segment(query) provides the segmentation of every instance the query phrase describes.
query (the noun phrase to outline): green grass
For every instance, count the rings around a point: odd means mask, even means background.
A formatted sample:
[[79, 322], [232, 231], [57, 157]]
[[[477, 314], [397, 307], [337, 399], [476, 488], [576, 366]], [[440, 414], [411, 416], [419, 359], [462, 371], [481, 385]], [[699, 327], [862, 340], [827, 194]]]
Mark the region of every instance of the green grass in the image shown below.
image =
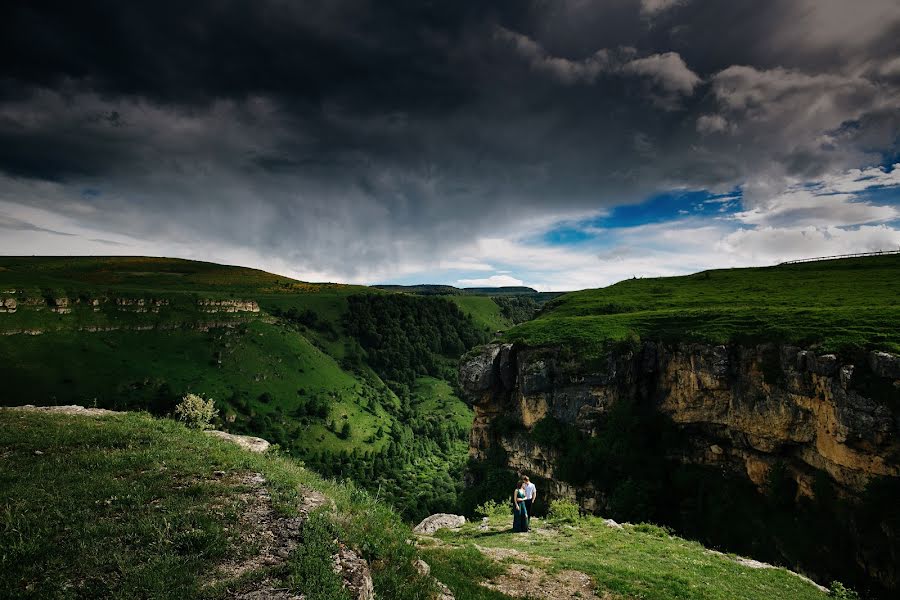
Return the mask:
[[451, 387], [446, 381], [430, 377], [419, 377], [413, 389], [414, 405], [419, 414], [433, 415], [452, 420], [461, 428], [468, 430], [471, 426], [474, 415], [473, 410], [455, 395]]
[[[486, 561], [485, 557], [476, 557], [473, 544], [488, 548], [506, 548], [526, 553], [529, 559], [521, 557], [513, 559], [540, 566], [542, 557], [550, 562], [541, 568], [550, 573], [559, 570], [578, 570], [590, 575], [600, 594], [609, 593], [614, 598], [638, 598], [649, 600], [818, 600], [829, 595], [782, 569], [754, 569], [743, 566], [724, 556], [708, 552], [702, 545], [670, 535], [660, 528], [651, 526], [627, 526], [623, 531], [606, 527], [601, 518], [589, 517], [580, 520], [575, 527], [548, 527], [536, 518], [532, 520], [532, 532], [526, 535], [510, 533], [506, 518], [492, 518], [490, 531], [480, 531], [476, 523], [466, 524], [459, 532], [439, 531], [437, 535], [446, 544], [429, 548], [425, 553], [439, 579], [443, 576], [459, 600], [503, 597], [486, 595], [470, 585], [472, 577], [466, 565]], [[483, 567], [476, 570], [486, 571], [488, 579], [493, 571]], [[465, 577], [457, 578], [453, 572], [465, 573]]]
[[504, 330], [511, 326], [511, 322], [502, 316], [500, 308], [489, 296], [465, 295], [444, 296], [453, 302], [466, 314], [470, 314], [478, 325], [487, 331], [492, 333], [499, 330]]
[[630, 339], [723, 343], [731, 341], [748, 342], [782, 342], [808, 346], [817, 345], [824, 351], [871, 349], [900, 350], [900, 256], [882, 256], [771, 267], [707, 271], [682, 277], [626, 280], [606, 288], [571, 293], [550, 302], [536, 319], [510, 330], [506, 336], [508, 340], [535, 346], [564, 344], [588, 351], [602, 351], [609, 343]]
[[[353, 486], [324, 481], [293, 460], [273, 454], [256, 455], [168, 420], [158, 420], [134, 413], [103, 417], [83, 417], [0, 410], [0, 597], [45, 598], [94, 597], [117, 598], [151, 597], [204, 598], [231, 597], [240, 586], [269, 575], [278, 583], [322, 600], [341, 597], [330, 575], [330, 543], [334, 533], [369, 559], [379, 596], [423, 600], [432, 588], [429, 581], [417, 577], [411, 563], [416, 550], [405, 542], [411, 532], [389, 508]], [[237, 496], [245, 489], [238, 476], [255, 471], [264, 475], [276, 509], [288, 515], [295, 514], [301, 486], [321, 490], [336, 501], [337, 513], [324, 524], [319, 517], [304, 535], [305, 546], [292, 555], [282, 569], [252, 573], [227, 587], [214, 577], [216, 565], [229, 558], [238, 558], [256, 550], [242, 542], [236, 514], [242, 508]], [[223, 478], [213, 475], [218, 469], [227, 473]]]

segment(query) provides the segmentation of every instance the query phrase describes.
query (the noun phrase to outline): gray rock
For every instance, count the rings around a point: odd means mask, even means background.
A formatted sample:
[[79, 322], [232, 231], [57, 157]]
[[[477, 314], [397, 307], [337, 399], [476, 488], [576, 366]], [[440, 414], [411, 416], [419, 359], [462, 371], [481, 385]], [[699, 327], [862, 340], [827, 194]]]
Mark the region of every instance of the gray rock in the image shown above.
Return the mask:
[[422, 559], [419, 559], [414, 562], [414, 566], [417, 572], [423, 576], [427, 577], [430, 573], [430, 565]]
[[461, 527], [466, 521], [465, 516], [442, 513], [439, 513], [425, 518], [412, 531], [418, 534], [431, 534], [440, 529], [455, 529]]
[[497, 375], [494, 367], [495, 361], [504, 346], [500, 344], [490, 344], [483, 347], [476, 354], [466, 357], [460, 366], [459, 373], [459, 382], [460, 386], [468, 396], [473, 396], [491, 389], [497, 380]]
[[251, 452], [258, 453], [264, 453], [270, 446], [269, 442], [261, 438], [250, 436], [237, 435], [217, 430], [209, 430], [204, 433], [234, 443]]
[[900, 356], [896, 356], [886, 352], [872, 352], [869, 356], [869, 362], [872, 370], [877, 376], [893, 379], [900, 379]]

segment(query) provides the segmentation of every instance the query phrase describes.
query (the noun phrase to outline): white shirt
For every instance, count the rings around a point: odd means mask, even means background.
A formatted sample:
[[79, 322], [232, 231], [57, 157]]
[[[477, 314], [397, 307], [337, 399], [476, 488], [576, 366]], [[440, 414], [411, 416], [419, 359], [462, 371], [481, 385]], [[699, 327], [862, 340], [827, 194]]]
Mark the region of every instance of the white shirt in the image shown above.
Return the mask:
[[526, 500], [533, 500], [536, 494], [536, 487], [533, 483], [529, 482], [525, 486], [525, 494]]

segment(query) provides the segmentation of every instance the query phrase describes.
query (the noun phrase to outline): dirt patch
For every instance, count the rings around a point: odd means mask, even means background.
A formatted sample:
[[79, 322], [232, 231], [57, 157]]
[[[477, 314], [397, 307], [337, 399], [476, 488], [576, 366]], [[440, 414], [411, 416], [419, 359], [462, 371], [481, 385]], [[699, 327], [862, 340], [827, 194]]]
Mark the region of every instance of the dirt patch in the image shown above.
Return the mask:
[[512, 597], [540, 600], [566, 600], [574, 598], [593, 600], [610, 600], [614, 597], [609, 595], [598, 596], [591, 578], [583, 572], [572, 570], [566, 570], [550, 573], [534, 566], [515, 563], [509, 566], [504, 574], [481, 584], [485, 587], [500, 592]]
[[284, 562], [299, 542], [304, 517], [287, 517], [280, 515], [274, 510], [270, 496], [264, 485], [265, 480], [258, 472], [242, 476], [238, 482], [248, 488], [237, 496], [239, 507], [238, 527], [241, 533], [241, 546], [257, 549], [252, 555], [226, 561], [218, 566], [219, 577], [226, 579], [234, 579], [250, 571], [266, 567], [276, 566]]

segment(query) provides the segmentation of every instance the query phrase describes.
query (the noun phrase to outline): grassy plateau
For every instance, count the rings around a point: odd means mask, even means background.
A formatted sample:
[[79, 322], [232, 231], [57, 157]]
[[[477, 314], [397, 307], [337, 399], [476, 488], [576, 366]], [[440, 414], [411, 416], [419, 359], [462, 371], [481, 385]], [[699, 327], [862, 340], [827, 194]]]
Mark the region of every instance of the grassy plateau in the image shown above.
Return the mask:
[[536, 318], [507, 332], [506, 339], [534, 346], [566, 345], [586, 351], [601, 351], [610, 343], [631, 339], [720, 343], [733, 342], [783, 342], [806, 346], [816, 345], [824, 351], [849, 351], [863, 349], [881, 349], [900, 352], [900, 256], [892, 255], [755, 268], [704, 271], [690, 276], [626, 280], [605, 288], [569, 293], [548, 303]]

